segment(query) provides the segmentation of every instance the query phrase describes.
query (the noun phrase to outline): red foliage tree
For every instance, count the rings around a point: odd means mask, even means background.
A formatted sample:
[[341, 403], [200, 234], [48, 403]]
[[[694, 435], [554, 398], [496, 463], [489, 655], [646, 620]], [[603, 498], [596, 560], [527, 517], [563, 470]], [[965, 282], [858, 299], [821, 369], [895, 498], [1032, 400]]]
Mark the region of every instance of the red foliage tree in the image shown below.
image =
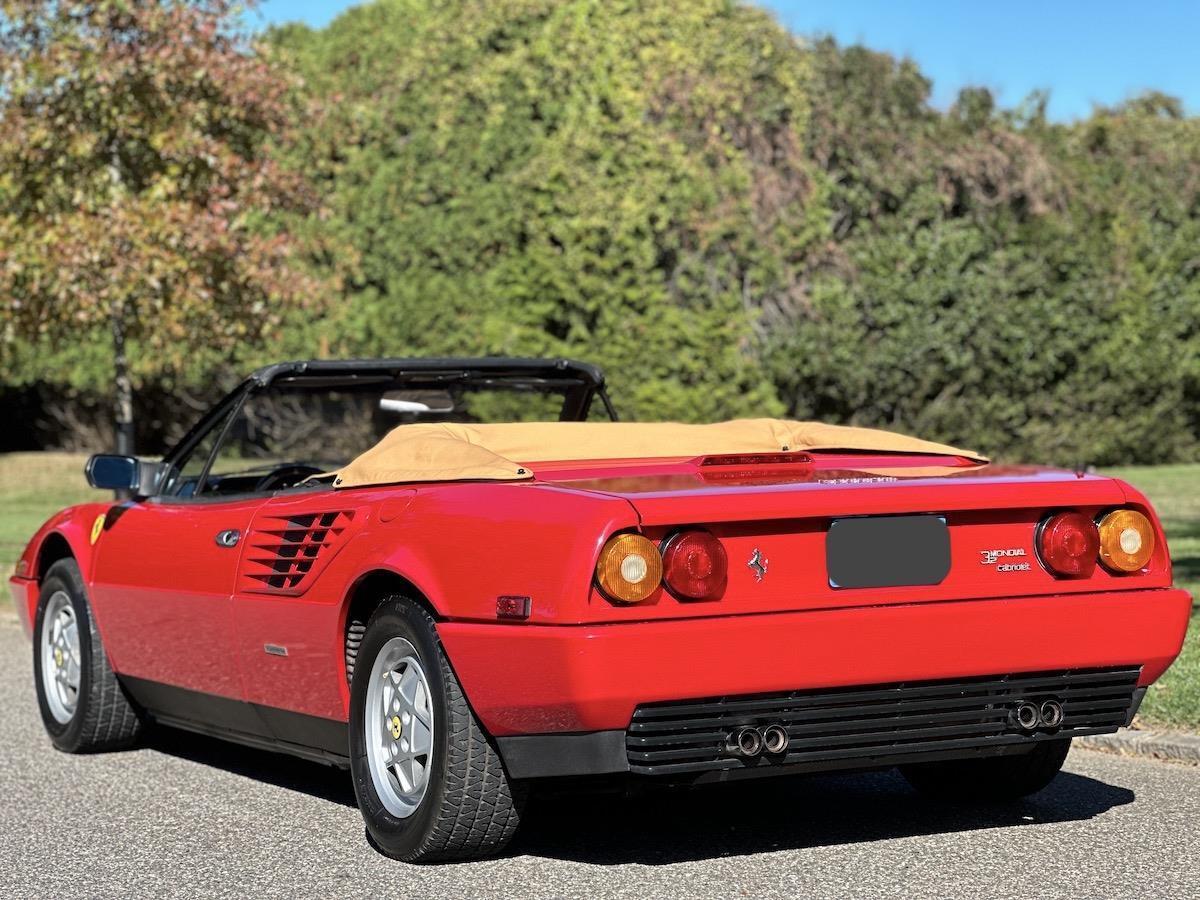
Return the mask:
[[311, 303], [318, 293], [298, 262], [299, 240], [278, 225], [291, 213], [310, 214], [317, 206], [303, 179], [278, 162], [303, 114], [294, 82], [243, 31], [241, 5], [219, 0], [92, 0], [4, 0], [0, 5], [0, 303], [5, 311], [2, 336], [10, 342], [53, 342], [69, 333], [104, 328], [111, 333], [119, 450], [132, 451], [132, 378], [182, 368], [196, 353], [220, 353], [263, 337], [289, 307]]

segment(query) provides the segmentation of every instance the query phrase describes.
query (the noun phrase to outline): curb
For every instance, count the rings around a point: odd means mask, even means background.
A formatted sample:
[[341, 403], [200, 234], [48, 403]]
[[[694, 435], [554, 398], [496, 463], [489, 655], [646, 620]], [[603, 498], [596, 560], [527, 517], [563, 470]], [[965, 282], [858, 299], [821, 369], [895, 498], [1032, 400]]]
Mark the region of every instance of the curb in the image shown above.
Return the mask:
[[1118, 754], [1125, 756], [1135, 756], [1195, 765], [1200, 765], [1200, 735], [1175, 732], [1159, 732], [1147, 730], [1124, 728], [1114, 734], [1088, 736], [1075, 739], [1075, 745], [1085, 749]]

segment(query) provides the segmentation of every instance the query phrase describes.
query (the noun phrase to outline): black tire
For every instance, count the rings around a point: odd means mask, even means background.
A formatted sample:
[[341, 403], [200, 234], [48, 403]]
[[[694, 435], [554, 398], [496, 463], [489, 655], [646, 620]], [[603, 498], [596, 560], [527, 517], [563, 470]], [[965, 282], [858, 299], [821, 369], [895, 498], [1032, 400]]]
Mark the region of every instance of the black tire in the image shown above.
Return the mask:
[[[441, 645], [433, 619], [417, 604], [399, 596], [387, 599], [371, 616], [355, 656], [351, 690], [349, 742], [352, 779], [358, 803], [371, 841], [385, 855], [408, 862], [430, 862], [481, 858], [502, 851], [516, 832], [525, 799], [525, 786], [509, 778], [496, 748], [472, 712]], [[428, 688], [434, 715], [434, 740], [427, 787], [414, 812], [400, 819], [386, 809], [375, 788], [367, 759], [366, 704], [372, 668], [385, 643], [398, 636], [412, 644], [430, 683]]]
[[1067, 738], [1037, 743], [1030, 751], [1019, 755], [915, 764], [901, 767], [902, 774], [917, 791], [926, 796], [940, 801], [958, 803], [991, 803], [1015, 800], [1035, 793], [1048, 786], [1059, 772], [1069, 751], [1071, 740]]
[[[86, 590], [78, 567], [74, 559], [63, 559], [53, 564], [42, 581], [33, 636], [34, 676], [38, 703], [44, 725], [55, 747], [68, 753], [91, 753], [125, 748], [137, 742], [143, 726], [141, 716], [120, 685], [107, 658], [88, 603]], [[42, 639], [46, 608], [51, 598], [61, 592], [67, 593], [78, 631], [80, 680], [76, 705], [68, 721], [62, 723], [51, 710], [43, 678]]]

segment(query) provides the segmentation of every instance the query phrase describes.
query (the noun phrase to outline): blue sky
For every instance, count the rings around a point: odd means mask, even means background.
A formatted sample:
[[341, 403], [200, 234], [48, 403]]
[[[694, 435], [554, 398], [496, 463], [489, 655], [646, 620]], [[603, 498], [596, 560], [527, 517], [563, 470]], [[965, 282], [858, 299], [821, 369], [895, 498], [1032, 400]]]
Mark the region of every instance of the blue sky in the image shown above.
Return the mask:
[[[992, 89], [1003, 105], [1013, 106], [1036, 88], [1051, 91], [1050, 115], [1063, 121], [1088, 115], [1094, 103], [1113, 104], [1150, 87], [1181, 97], [1190, 113], [1200, 112], [1200, 2], [1181, 0], [1137, 3], [1112, 0], [1005, 0], [1001, 2], [955, 0], [770, 0], [761, 4], [774, 10], [782, 22], [799, 34], [830, 33], [843, 43], [858, 43], [915, 59], [934, 84], [934, 105], [946, 107], [963, 85], [980, 85]], [[355, 2], [350, 0], [265, 0], [258, 15], [271, 23], [299, 19], [319, 27]]]

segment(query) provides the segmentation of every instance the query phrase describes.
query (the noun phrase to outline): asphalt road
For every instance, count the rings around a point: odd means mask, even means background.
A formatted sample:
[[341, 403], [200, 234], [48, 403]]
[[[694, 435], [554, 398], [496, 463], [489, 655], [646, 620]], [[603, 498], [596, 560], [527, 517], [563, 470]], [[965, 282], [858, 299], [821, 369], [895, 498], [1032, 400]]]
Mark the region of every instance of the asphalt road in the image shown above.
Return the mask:
[[965, 811], [934, 806], [917, 798], [895, 773], [819, 776], [686, 792], [624, 797], [570, 794], [545, 799], [532, 810], [507, 857], [476, 863], [417, 868], [388, 860], [367, 844], [347, 776], [326, 767], [165, 731], [142, 750], [77, 758], [53, 751], [41, 728], [33, 695], [29, 646], [11, 618], [0, 615], [0, 688], [7, 699], [0, 712], [0, 897], [206, 896], [321, 897], [720, 897], [1039, 897], [1200, 897], [1200, 768], [1074, 751], [1056, 783], [1032, 800], [990, 811]]

